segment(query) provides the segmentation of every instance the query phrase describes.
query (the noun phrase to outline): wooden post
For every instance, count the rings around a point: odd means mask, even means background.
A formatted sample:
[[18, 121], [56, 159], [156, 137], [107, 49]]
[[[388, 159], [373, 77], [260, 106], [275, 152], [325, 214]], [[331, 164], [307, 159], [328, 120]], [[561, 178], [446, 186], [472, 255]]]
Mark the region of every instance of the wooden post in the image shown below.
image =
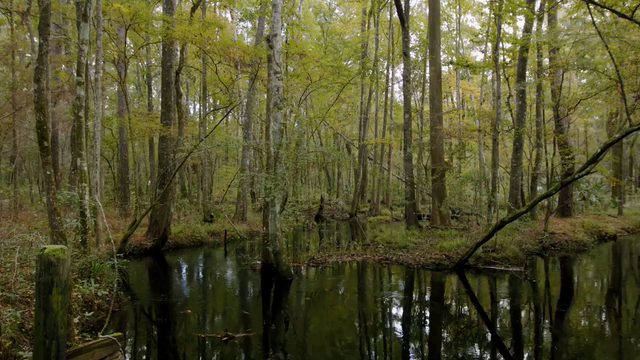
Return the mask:
[[227, 231], [225, 228], [224, 233], [224, 241], [223, 239], [224, 245], [224, 256], [227, 257]]
[[36, 260], [35, 326], [33, 360], [66, 360], [67, 325], [69, 313], [70, 291], [70, 258], [68, 248], [62, 245], [49, 245], [41, 248]]

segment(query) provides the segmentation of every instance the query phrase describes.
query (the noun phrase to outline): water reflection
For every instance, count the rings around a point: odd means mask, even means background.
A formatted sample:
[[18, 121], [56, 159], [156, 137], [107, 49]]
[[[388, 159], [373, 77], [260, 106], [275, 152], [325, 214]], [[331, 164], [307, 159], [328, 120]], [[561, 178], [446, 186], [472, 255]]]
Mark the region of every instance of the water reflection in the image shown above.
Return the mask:
[[[640, 326], [637, 321], [640, 310], [640, 243], [629, 239], [600, 247], [591, 253], [577, 258], [536, 259], [527, 264], [525, 272], [448, 274], [406, 267], [381, 265], [361, 262], [335, 264], [327, 267], [297, 267], [294, 282], [279, 282], [254, 267], [260, 255], [260, 243], [232, 243], [226, 258], [222, 248], [204, 248], [171, 253], [165, 257], [151, 257], [129, 263], [129, 277], [133, 301], [113, 317], [112, 329], [125, 332], [127, 358], [132, 359], [402, 359], [635, 359], [639, 357]], [[289, 245], [299, 259], [320, 246], [358, 246], [366, 243], [365, 228], [328, 224], [319, 232], [292, 232]], [[236, 338], [220, 339], [223, 334]]]

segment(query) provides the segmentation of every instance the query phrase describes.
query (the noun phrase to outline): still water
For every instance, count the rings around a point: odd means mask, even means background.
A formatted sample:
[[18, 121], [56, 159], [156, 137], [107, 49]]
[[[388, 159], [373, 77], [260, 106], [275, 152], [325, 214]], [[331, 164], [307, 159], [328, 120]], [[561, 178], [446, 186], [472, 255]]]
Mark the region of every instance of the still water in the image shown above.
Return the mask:
[[[615, 243], [601, 245], [589, 253], [574, 258], [564, 257], [541, 258], [531, 261], [524, 272], [472, 272], [461, 276], [406, 267], [362, 262], [340, 263], [325, 267], [297, 266], [294, 282], [274, 285], [269, 279], [263, 279], [256, 265], [259, 252], [256, 242], [230, 243], [226, 258], [223, 247], [209, 247], [172, 252], [163, 257], [145, 258], [128, 262], [131, 301], [112, 319], [111, 329], [125, 332], [126, 357], [130, 359], [524, 359], [640, 359], [640, 240], [631, 236]], [[289, 239], [291, 251], [297, 258], [322, 246], [350, 246], [366, 237], [352, 227], [335, 225], [321, 233], [296, 231]], [[239, 336], [227, 341], [217, 337], [226, 332]]]

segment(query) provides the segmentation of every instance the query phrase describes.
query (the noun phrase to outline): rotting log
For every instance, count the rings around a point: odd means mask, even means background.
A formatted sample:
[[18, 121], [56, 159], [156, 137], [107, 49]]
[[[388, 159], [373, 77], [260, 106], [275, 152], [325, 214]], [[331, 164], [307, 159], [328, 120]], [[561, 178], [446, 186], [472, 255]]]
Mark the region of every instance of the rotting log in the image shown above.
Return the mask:
[[87, 360], [110, 359], [123, 359], [120, 345], [124, 340], [124, 335], [121, 333], [116, 333], [111, 335], [105, 336], [87, 343], [82, 344], [67, 351], [67, 360]]
[[36, 283], [35, 306], [35, 330], [33, 354], [33, 360], [57, 360], [66, 358], [67, 329], [70, 298], [70, 259], [68, 247], [61, 245], [49, 245], [41, 248], [36, 260]]

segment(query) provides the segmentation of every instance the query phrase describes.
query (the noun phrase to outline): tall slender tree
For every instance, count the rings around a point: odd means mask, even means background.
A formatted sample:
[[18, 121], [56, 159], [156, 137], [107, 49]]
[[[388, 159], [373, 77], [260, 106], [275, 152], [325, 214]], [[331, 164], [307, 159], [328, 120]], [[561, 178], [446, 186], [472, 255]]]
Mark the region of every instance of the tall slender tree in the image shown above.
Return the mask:
[[285, 105], [284, 98], [282, 50], [282, 0], [272, 0], [272, 11], [270, 32], [267, 38], [268, 58], [268, 73], [267, 116], [265, 136], [267, 148], [267, 162], [268, 186], [269, 190], [266, 194], [266, 203], [264, 207], [263, 224], [265, 235], [263, 250], [263, 265], [273, 270], [276, 277], [282, 279], [292, 279], [293, 275], [286, 251], [287, 250], [280, 232], [279, 221], [280, 205], [280, 192], [279, 180], [283, 174], [282, 150], [284, 126], [283, 122]]
[[163, 132], [159, 135], [158, 150], [158, 170], [155, 193], [158, 204], [151, 211], [146, 236], [152, 243], [151, 250], [160, 251], [168, 240], [171, 230], [175, 186], [172, 181], [172, 175], [174, 167], [174, 138], [171, 131], [174, 124], [176, 111], [175, 98], [175, 50], [176, 46], [175, 35], [173, 31], [176, 5], [174, 0], [163, 0], [163, 12], [165, 16], [164, 25], [165, 29], [162, 36], [161, 67], [161, 112], [160, 121]]
[[119, 25], [116, 30], [118, 39], [119, 47], [118, 55], [116, 61], [116, 67], [118, 76], [117, 97], [117, 113], [118, 135], [118, 209], [121, 216], [127, 218], [130, 214], [130, 175], [128, 137], [126, 122], [127, 107], [126, 92], [125, 88], [127, 79], [126, 58], [125, 54], [127, 39], [125, 25]]
[[[564, 77], [564, 72], [560, 61], [559, 54], [557, 22], [558, 16], [558, 9], [562, 4], [550, 3], [547, 17], [548, 27], [548, 31], [554, 39], [551, 42], [551, 46], [549, 50], [549, 64], [551, 80], [551, 89], [552, 105], [555, 128], [555, 134], [559, 153], [561, 160], [561, 178], [569, 177], [574, 171], [575, 167], [575, 160], [569, 135], [569, 121], [567, 111], [562, 101], [562, 88]], [[564, 218], [573, 216], [574, 211], [573, 190], [573, 185], [570, 184], [560, 190], [556, 215]]]
[[492, 224], [493, 216], [497, 213], [498, 207], [498, 184], [500, 155], [499, 157], [501, 118], [501, 87], [500, 64], [500, 49], [502, 34], [502, 22], [503, 0], [491, 0], [490, 4], [495, 8], [493, 10], [496, 29], [496, 34], [495, 41], [492, 46], [493, 72], [493, 99], [494, 119], [492, 127], [491, 176], [491, 184], [488, 202], [488, 209], [487, 216], [488, 224]]
[[429, 0], [428, 34], [429, 58], [429, 93], [430, 115], [430, 141], [432, 193], [431, 216], [430, 220], [432, 225], [445, 226], [450, 225], [450, 216], [446, 201], [447, 197], [446, 180], [446, 166], [444, 154], [443, 104], [442, 91], [441, 43], [441, 27], [440, 0]]
[[[246, 221], [248, 209], [248, 196], [250, 188], [250, 168], [252, 160], [253, 128], [253, 117], [257, 87], [260, 59], [258, 55], [254, 55], [253, 60], [253, 73], [250, 79], [249, 86], [247, 92], [242, 131], [243, 131], [243, 141], [240, 168], [240, 179], [238, 189], [234, 219], [240, 221]], [[266, 19], [265, 15], [267, 2], [262, 0], [256, 28], [256, 33], [254, 43], [254, 48], [256, 52], [261, 46], [264, 35]]]
[[78, 216], [78, 236], [83, 247], [87, 249], [90, 223], [89, 202], [89, 175], [86, 154], [85, 126], [88, 119], [86, 117], [87, 113], [85, 107], [87, 103], [85, 84], [87, 80], [86, 66], [88, 51], [90, 32], [90, 18], [93, 7], [93, 0], [86, 0], [82, 1], [76, 1], [76, 22], [78, 35], [77, 52], [76, 72], [75, 77], [75, 98], [73, 106], [73, 111], [75, 134], [75, 155], [78, 156], [72, 160], [76, 163], [77, 174]]
[[[405, 182], [405, 221], [407, 228], [418, 227], [418, 222], [416, 204], [415, 181], [413, 168], [412, 137], [412, 106], [411, 102], [412, 98], [411, 68], [410, 25], [410, 0], [405, 0], [404, 9], [401, 0], [394, 0], [396, 10], [400, 24], [402, 33], [403, 75], [402, 73], [403, 85], [403, 165], [405, 174], [404, 178]], [[438, 1], [438, 33], [439, 35], [439, 0]], [[429, 21], [429, 34], [433, 30]], [[430, 3], [430, 9], [434, 9], [431, 3], [433, 0]], [[430, 12], [429, 18], [431, 21], [431, 10]], [[446, 198], [446, 187], [444, 197]], [[429, 42], [431, 47], [431, 37]], [[440, 40], [438, 37], [438, 45]], [[439, 46], [437, 50], [439, 54]]]
[[525, 21], [520, 40], [516, 69], [516, 115], [514, 121], [514, 132], [510, 174], [509, 193], [509, 214], [524, 205], [525, 199], [521, 198], [523, 183], [523, 171], [524, 133], [526, 128], [527, 98], [526, 90], [527, 86], [527, 67], [529, 54], [529, 50], [535, 9], [535, 0], [527, 0], [525, 11]]
[[[542, 28], [545, 14], [546, 0], [541, 0], [538, 8], [536, 22], [536, 77], [535, 120], [535, 155], [533, 168], [531, 176], [530, 195], [531, 200], [538, 196], [538, 187], [540, 176], [542, 163], [543, 149], [543, 108], [544, 104], [543, 93], [543, 77], [544, 77], [542, 45]], [[534, 219], [538, 216], [535, 206], [531, 211], [531, 215]]]
[[57, 203], [57, 195], [50, 141], [50, 130], [49, 126], [50, 110], [50, 98], [48, 85], [51, 27], [51, 0], [37, 0], [40, 14], [38, 28], [39, 39], [38, 44], [38, 53], [34, 75], [34, 101], [36, 133], [46, 196], [47, 211], [50, 234], [50, 240], [52, 244], [61, 244], [66, 245], [67, 241], [59, 209]]

